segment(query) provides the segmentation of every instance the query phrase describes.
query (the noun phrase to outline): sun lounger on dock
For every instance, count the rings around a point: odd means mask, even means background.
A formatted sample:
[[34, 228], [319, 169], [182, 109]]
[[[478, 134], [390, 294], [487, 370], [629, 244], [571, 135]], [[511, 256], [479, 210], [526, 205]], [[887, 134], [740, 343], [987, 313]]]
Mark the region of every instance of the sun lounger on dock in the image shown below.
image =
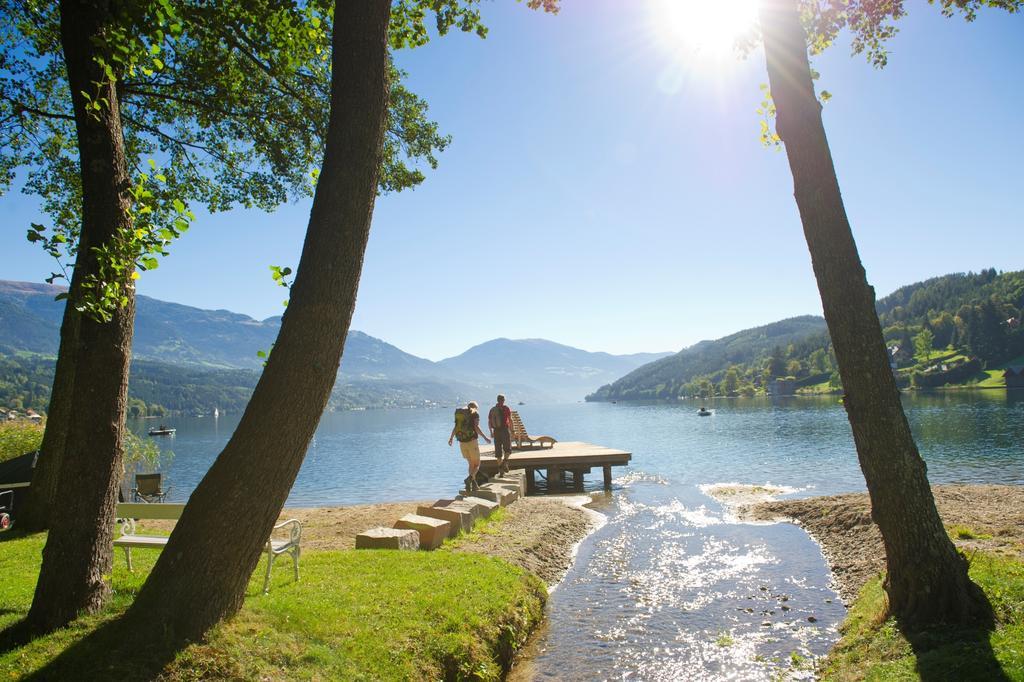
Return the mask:
[[520, 416], [517, 411], [511, 410], [512, 427], [511, 440], [515, 442], [517, 449], [533, 448], [535, 443], [543, 449], [545, 442], [551, 447], [557, 442], [555, 438], [547, 435], [531, 436], [527, 433]]

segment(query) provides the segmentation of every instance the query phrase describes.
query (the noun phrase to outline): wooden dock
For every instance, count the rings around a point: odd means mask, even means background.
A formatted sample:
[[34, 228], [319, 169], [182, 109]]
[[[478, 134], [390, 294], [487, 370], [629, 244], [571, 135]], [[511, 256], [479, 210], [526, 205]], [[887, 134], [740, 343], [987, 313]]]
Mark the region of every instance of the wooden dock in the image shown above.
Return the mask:
[[[509, 468], [526, 470], [527, 495], [536, 491], [535, 472], [540, 469], [546, 472], [549, 489], [572, 488], [581, 490], [583, 486], [583, 476], [597, 466], [603, 469], [604, 489], [611, 489], [611, 467], [629, 465], [632, 453], [583, 442], [558, 442], [552, 447], [513, 450], [509, 460]], [[492, 475], [497, 472], [498, 466], [493, 454], [493, 448], [481, 449], [481, 473]], [[565, 478], [570, 472], [572, 476], [571, 484]]]

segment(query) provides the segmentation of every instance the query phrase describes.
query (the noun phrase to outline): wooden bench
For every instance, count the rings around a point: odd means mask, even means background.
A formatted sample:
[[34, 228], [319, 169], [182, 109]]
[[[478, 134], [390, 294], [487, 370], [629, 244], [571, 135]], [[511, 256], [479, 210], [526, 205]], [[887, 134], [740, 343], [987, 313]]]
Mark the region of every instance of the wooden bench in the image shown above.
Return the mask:
[[531, 436], [527, 432], [520, 416], [517, 411], [511, 409], [511, 440], [516, 442], [517, 449], [522, 449], [533, 448], [535, 442], [541, 449], [546, 442], [550, 448], [558, 441], [549, 435]]
[[[117, 520], [120, 525], [121, 535], [112, 543], [116, 547], [122, 547], [125, 552], [128, 569], [133, 570], [131, 548], [163, 548], [170, 539], [166, 536], [144, 535], [136, 533], [136, 519], [163, 520], [179, 520], [186, 505], [178, 503], [119, 503], [116, 509]], [[269, 592], [269, 582], [274, 559], [279, 555], [289, 553], [293, 559], [295, 581], [299, 580], [299, 565], [301, 533], [301, 525], [298, 520], [290, 519], [275, 526], [265, 546], [268, 560], [263, 589], [264, 594]], [[273, 531], [288, 528], [288, 539], [274, 539]]]

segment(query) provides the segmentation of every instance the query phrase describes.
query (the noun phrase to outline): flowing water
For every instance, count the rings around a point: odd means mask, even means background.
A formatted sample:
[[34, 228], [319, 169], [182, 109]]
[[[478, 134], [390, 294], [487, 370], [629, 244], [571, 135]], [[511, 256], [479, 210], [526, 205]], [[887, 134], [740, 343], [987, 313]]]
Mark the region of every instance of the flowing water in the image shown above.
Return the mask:
[[[663, 680], [811, 678], [809, 660], [824, 654], [837, 638], [836, 627], [846, 612], [832, 588], [820, 549], [800, 528], [787, 524], [738, 524], [702, 487], [713, 483], [773, 484], [802, 496], [864, 490], [845, 413], [834, 397], [822, 398], [720, 400], [712, 403], [713, 417], [698, 418], [695, 404], [587, 404], [519, 407], [530, 432], [551, 434], [562, 440], [583, 440], [633, 452], [631, 467], [617, 469], [613, 493], [599, 492], [600, 474], [588, 487], [607, 522], [581, 544], [575, 565], [550, 598], [548, 625], [535, 643], [526, 676], [554, 680], [634, 679]], [[391, 410], [326, 414], [287, 503], [293, 507], [437, 498], [451, 494], [466, 473], [457, 449], [447, 447], [452, 410]], [[932, 482], [1024, 483], [1024, 396], [1002, 390], [906, 396], [905, 406]], [[178, 434], [157, 441], [175, 454], [164, 466], [172, 487], [170, 499], [185, 500], [238, 423], [236, 417], [167, 419]], [[153, 422], [136, 424], [140, 433]]]

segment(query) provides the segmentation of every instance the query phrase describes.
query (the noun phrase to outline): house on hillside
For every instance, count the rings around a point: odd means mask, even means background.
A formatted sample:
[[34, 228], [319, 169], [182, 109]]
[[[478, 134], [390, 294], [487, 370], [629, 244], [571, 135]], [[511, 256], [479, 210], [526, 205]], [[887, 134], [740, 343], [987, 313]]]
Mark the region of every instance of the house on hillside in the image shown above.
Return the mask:
[[42, 416], [33, 410], [29, 408], [26, 413], [26, 418], [31, 421], [35, 423], [40, 423], [42, 420]]
[[775, 397], [794, 396], [796, 393], [796, 383], [795, 379], [787, 378], [777, 378], [768, 382], [766, 386], [767, 395]]
[[1015, 388], [1024, 388], [1024, 365], [1006, 367], [1004, 374], [1006, 389]]

